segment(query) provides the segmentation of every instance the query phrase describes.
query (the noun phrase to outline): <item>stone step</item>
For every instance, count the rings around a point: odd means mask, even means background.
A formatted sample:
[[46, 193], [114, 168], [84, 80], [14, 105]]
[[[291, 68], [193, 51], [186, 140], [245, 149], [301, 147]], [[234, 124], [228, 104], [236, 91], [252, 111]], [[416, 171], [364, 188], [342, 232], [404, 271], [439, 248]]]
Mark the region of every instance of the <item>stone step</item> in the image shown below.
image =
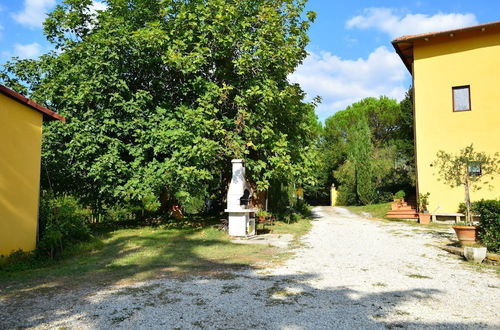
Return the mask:
[[414, 213], [415, 214], [388, 214], [385, 216], [386, 218], [397, 219], [418, 219], [418, 214]]
[[387, 214], [412, 214], [417, 213], [415, 209], [409, 209], [407, 210], [392, 210], [387, 212]]
[[392, 208], [392, 211], [403, 210], [414, 210], [416, 209], [411, 206], [398, 206], [400, 207]]

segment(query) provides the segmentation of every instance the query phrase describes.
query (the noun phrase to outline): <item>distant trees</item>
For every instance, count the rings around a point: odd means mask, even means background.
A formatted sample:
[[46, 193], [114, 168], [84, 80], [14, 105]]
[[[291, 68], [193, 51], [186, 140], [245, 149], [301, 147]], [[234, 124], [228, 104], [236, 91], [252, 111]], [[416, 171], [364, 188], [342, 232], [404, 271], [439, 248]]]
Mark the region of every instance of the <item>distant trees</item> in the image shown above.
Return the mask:
[[258, 189], [267, 189], [271, 182], [304, 184], [315, 179], [311, 174], [313, 162], [309, 151], [318, 134], [318, 126], [313, 103], [304, 102], [304, 93], [298, 85], [289, 83], [287, 78], [306, 56], [307, 31], [315, 16], [311, 11], [304, 15], [305, 0], [203, 0], [179, 1], [107, 0], [107, 10], [95, 12], [90, 11], [92, 0], [64, 0], [49, 15], [44, 25], [44, 33], [55, 49], [36, 60], [14, 60], [6, 64], [0, 77], [1, 82], [58, 111], [67, 118], [67, 123], [50, 123], [44, 128], [43, 145], [43, 188], [75, 195], [97, 213], [123, 205], [154, 211], [175, 203], [191, 208], [200, 208], [209, 197], [221, 204], [230, 174], [230, 158], [244, 158], [247, 162], [247, 174]]
[[346, 205], [367, 204], [389, 200], [395, 192], [401, 189], [408, 189], [415, 184], [413, 145], [413, 122], [411, 90], [401, 103], [386, 97], [364, 99], [349, 106], [344, 110], [338, 112], [326, 120], [318, 147], [322, 156], [317, 159], [322, 165], [323, 170], [318, 176], [323, 195], [318, 194], [312, 198], [325, 200], [328, 196], [329, 186], [333, 183], [339, 188], [338, 203]]

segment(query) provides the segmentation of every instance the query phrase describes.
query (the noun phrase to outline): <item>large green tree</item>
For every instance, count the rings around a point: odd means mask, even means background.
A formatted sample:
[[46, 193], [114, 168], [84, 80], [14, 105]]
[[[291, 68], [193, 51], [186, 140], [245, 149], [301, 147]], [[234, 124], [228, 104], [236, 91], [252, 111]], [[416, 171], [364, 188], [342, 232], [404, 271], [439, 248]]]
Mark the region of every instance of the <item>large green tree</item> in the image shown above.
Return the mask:
[[378, 201], [385, 201], [397, 190], [410, 188], [414, 183], [412, 113], [411, 93], [409, 92], [401, 103], [386, 97], [364, 99], [349, 106], [344, 110], [338, 112], [326, 120], [320, 141], [321, 158], [318, 160], [323, 163], [323, 170], [318, 176], [318, 180], [323, 187], [323, 191], [327, 191], [332, 182], [339, 188], [340, 192], [338, 202], [342, 204], [367, 204]]
[[55, 190], [73, 193], [96, 209], [124, 202], [140, 205], [152, 210], [157, 209], [162, 202], [177, 201], [183, 204], [214, 194], [220, 199], [229, 176], [231, 158], [246, 158], [250, 178], [259, 189], [266, 189], [272, 180], [286, 180], [300, 184], [312, 180], [309, 166], [313, 161], [307, 151], [317, 133], [314, 104], [304, 103], [304, 93], [298, 85], [289, 83], [287, 78], [306, 56], [307, 31], [315, 16], [311, 11], [304, 16], [305, 0], [106, 0], [107, 10], [95, 12], [90, 11], [92, 0], [64, 0], [48, 17], [44, 24], [44, 31], [55, 50], [35, 60], [13, 60], [5, 65], [1, 78], [3, 83], [58, 111], [67, 118], [67, 123], [51, 123], [44, 128], [43, 157], [43, 185]]

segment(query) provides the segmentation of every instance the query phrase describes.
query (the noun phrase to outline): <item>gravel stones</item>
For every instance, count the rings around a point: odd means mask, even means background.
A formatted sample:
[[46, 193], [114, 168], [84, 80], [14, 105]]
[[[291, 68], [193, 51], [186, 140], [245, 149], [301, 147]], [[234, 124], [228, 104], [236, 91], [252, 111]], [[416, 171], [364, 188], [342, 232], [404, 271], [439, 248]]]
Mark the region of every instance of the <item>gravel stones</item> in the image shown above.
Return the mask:
[[55, 328], [64, 327], [84, 329], [118, 328], [151, 329], [330, 329], [443, 328], [500, 328], [500, 280], [494, 272], [487, 269], [479, 272], [456, 256], [450, 255], [430, 245], [443, 238], [407, 224], [378, 222], [355, 216], [343, 208], [315, 208], [317, 217], [309, 234], [303, 237], [303, 246], [295, 250], [295, 255], [281, 266], [235, 272], [234, 276], [202, 278], [196, 277], [182, 280], [167, 278], [131, 284], [55, 292], [22, 298], [15, 301], [0, 300], [0, 328]]

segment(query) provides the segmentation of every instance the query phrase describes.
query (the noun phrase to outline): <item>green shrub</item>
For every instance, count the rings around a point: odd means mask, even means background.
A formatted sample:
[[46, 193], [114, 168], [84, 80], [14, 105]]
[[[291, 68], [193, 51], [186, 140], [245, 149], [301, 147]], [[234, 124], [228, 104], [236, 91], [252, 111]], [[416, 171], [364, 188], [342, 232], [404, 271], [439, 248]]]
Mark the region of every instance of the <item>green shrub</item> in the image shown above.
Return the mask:
[[63, 252], [66, 247], [77, 242], [86, 240], [91, 237], [88, 221], [90, 217], [90, 211], [83, 208], [79, 203], [77, 199], [71, 196], [55, 196], [49, 193], [43, 193], [40, 204], [40, 223], [39, 240], [37, 250], [38, 254], [48, 255], [52, 258], [57, 254]]
[[393, 200], [393, 195], [391, 192], [383, 191], [376, 191], [375, 199], [374, 200], [374, 204], [383, 203], [389, 202]]
[[478, 236], [481, 242], [492, 252], [500, 252], [500, 200], [480, 200], [472, 203], [472, 207], [471, 208], [473, 213], [480, 215], [480, 220], [478, 228]]
[[296, 204], [295, 207], [296, 212], [305, 217], [309, 216], [311, 213], [311, 206], [305, 201], [301, 199], [299, 199]]
[[202, 212], [205, 206], [205, 199], [202, 197], [198, 196], [194, 196], [186, 200], [182, 205], [185, 213], [188, 214], [198, 214]]
[[358, 205], [357, 200], [356, 193], [352, 191], [348, 188], [344, 186], [340, 186], [338, 190], [337, 200], [336, 201], [336, 205], [343, 206], [354, 205]]
[[127, 221], [132, 219], [130, 218], [134, 218], [134, 212], [138, 211], [130, 206], [120, 205], [117, 204], [112, 206], [104, 208], [104, 214], [103, 218], [104, 222], [122, 222]]
[[9, 255], [5, 257], [0, 257], [0, 272], [11, 272], [22, 271], [33, 267], [40, 266], [40, 262], [34, 252], [27, 252], [20, 250], [18, 250], [13, 252]]
[[465, 214], [466, 212], [466, 206], [465, 202], [461, 202], [460, 204], [459, 202], [458, 213], [462, 213]]
[[191, 194], [185, 191], [181, 191], [175, 194], [176, 199], [178, 200], [183, 209], [183, 213], [187, 214], [191, 214], [193, 215], [198, 214], [202, 212], [205, 206], [206, 194], [204, 191], [199, 191], [197, 195], [195, 194]]
[[268, 212], [264, 210], [260, 210], [258, 211], [254, 214], [258, 217], [266, 217], [271, 216], [271, 213]]
[[268, 192], [268, 207], [271, 212], [278, 214], [282, 214], [287, 213], [290, 209], [294, 208], [297, 198], [296, 191], [294, 188], [294, 186], [286, 181], [281, 181], [273, 181], [270, 186]]
[[429, 201], [430, 193], [428, 192], [424, 194], [423, 193], [419, 193], [418, 198], [418, 208], [419, 212], [422, 212], [427, 211], [427, 206], [429, 205]]
[[403, 190], [399, 190], [399, 191], [395, 193], [393, 197], [396, 199], [401, 199], [405, 197], [406, 195], [405, 191]]

